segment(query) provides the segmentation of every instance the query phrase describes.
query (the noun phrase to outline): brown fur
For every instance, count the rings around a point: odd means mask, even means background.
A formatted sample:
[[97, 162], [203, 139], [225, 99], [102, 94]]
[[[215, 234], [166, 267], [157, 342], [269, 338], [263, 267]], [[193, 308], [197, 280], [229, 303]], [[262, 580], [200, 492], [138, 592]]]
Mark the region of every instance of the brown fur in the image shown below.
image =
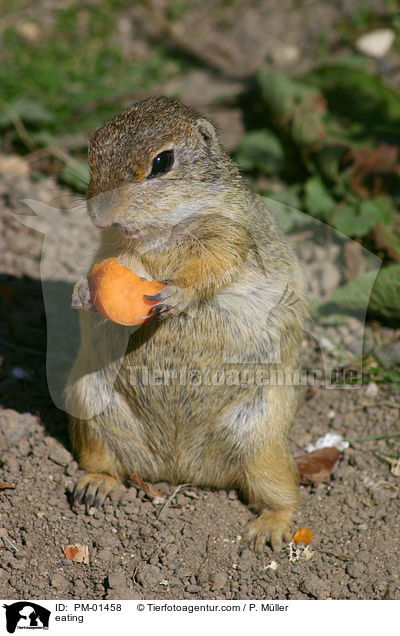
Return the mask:
[[[220, 143], [213, 125], [193, 110], [172, 100], [153, 98], [130, 107], [93, 134], [90, 144], [91, 181], [89, 189], [88, 210], [94, 223], [101, 229], [101, 241], [93, 263], [113, 256], [140, 275], [168, 282], [161, 304], [170, 310], [130, 334], [123, 328], [108, 322], [90, 307], [86, 280], [76, 284], [74, 304], [86, 310], [81, 312], [82, 345], [66, 389], [66, 406], [73, 415], [71, 426], [72, 439], [82, 467], [89, 473], [77, 484], [77, 496], [90, 503], [103, 501], [109, 490], [133, 472], [150, 481], [188, 482], [198, 485], [239, 488], [261, 514], [246, 534], [260, 550], [268, 536], [276, 550], [288, 536], [290, 520], [299, 499], [296, 472], [288, 450], [287, 436], [295, 414], [297, 400], [295, 386], [237, 382], [238, 372], [267, 374], [274, 370], [295, 370], [298, 366], [305, 308], [304, 285], [297, 260], [259, 197], [248, 189]], [[175, 161], [171, 170], [158, 178], [147, 179], [155, 155], [173, 148]], [[132, 370], [143, 368], [170, 371], [170, 381], [143, 383], [132, 378]], [[182, 382], [183, 369], [198, 369], [203, 375], [203, 382]], [[205, 381], [205, 375], [225, 371], [229, 380], [219, 386], [215, 380]], [[115, 378], [115, 383], [108, 401], [103, 398]]]

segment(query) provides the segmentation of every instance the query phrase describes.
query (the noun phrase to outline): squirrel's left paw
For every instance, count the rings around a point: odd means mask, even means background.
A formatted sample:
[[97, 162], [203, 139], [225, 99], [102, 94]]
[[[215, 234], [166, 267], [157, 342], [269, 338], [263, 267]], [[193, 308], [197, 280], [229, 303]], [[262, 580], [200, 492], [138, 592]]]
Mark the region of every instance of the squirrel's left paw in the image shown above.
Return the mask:
[[90, 288], [88, 279], [86, 278], [77, 282], [74, 287], [72, 297], [71, 307], [75, 309], [82, 309], [88, 311], [95, 308], [94, 307], [92, 300]]

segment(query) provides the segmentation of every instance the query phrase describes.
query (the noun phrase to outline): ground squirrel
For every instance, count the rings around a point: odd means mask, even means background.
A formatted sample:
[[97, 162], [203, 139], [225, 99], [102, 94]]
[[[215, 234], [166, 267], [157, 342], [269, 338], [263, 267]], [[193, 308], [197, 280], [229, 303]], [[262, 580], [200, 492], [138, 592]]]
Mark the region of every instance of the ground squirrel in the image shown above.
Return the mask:
[[[288, 450], [287, 436], [295, 414], [298, 392], [288, 376], [298, 368], [304, 318], [306, 311], [305, 288], [298, 261], [258, 195], [248, 189], [237, 168], [223, 148], [212, 123], [191, 108], [168, 98], [151, 98], [134, 104], [93, 133], [89, 143], [90, 181], [88, 192], [88, 213], [102, 235], [94, 263], [113, 257], [140, 276], [168, 283], [158, 297], [156, 317], [131, 333], [108, 403], [102, 412], [85, 420], [87, 407], [97, 407], [109, 368], [116, 363], [116, 343], [126, 329], [108, 321], [92, 308], [87, 278], [75, 286], [72, 305], [81, 309], [81, 348], [66, 386], [66, 407], [72, 413], [82, 410], [82, 417], [71, 417], [71, 438], [82, 468], [87, 472], [76, 484], [75, 498], [88, 504], [101, 504], [106, 496], [132, 473], [151, 481], [183, 482], [201, 486], [238, 489], [260, 513], [245, 535], [260, 551], [268, 538], [275, 550], [290, 538], [289, 525], [299, 497], [295, 466]], [[148, 378], [132, 376], [132, 369], [145, 371]], [[285, 371], [285, 380], [271, 381], [279, 371]], [[147, 381], [153, 371], [159, 372], [155, 381]]]

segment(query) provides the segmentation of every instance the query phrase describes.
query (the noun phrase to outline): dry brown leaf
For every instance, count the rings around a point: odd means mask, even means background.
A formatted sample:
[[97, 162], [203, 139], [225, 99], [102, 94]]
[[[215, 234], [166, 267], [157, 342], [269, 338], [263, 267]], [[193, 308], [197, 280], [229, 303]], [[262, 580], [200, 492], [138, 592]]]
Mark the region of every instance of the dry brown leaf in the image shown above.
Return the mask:
[[150, 490], [150, 485], [137, 475], [135, 473], [131, 473], [128, 478], [130, 480], [137, 484], [138, 486], [144, 490], [147, 495], [149, 494]]
[[319, 483], [329, 480], [332, 471], [341, 453], [336, 447], [329, 447], [316, 450], [310, 453], [305, 454], [297, 458], [296, 459], [300, 483], [304, 484]]
[[83, 563], [88, 564], [89, 560], [88, 545], [74, 544], [76, 545], [63, 545], [61, 546], [65, 555], [68, 560], [72, 560], [78, 563]]
[[[400, 166], [398, 160], [399, 147], [382, 143], [374, 148], [352, 148], [348, 153], [346, 158], [351, 162], [352, 186], [355, 193], [362, 197], [375, 196], [384, 191], [382, 179], [382, 176], [390, 176], [397, 178], [400, 173]], [[372, 176], [372, 183], [368, 183], [368, 177], [371, 181]]]
[[62, 546], [62, 548], [67, 559], [72, 560], [73, 560], [76, 555], [78, 552], [78, 548], [75, 546], [69, 545], [65, 545], [67, 546]]
[[128, 478], [130, 480], [137, 484], [141, 488], [143, 489], [145, 493], [150, 499], [154, 499], [158, 497], [164, 498], [166, 493], [160, 490], [152, 490], [149, 484], [142, 479], [137, 475], [135, 473], [131, 473]]
[[293, 540], [296, 544], [301, 542], [302, 544], [303, 542], [306, 547], [312, 540], [314, 535], [311, 529], [307, 527], [303, 527], [296, 531], [296, 532], [293, 536]]

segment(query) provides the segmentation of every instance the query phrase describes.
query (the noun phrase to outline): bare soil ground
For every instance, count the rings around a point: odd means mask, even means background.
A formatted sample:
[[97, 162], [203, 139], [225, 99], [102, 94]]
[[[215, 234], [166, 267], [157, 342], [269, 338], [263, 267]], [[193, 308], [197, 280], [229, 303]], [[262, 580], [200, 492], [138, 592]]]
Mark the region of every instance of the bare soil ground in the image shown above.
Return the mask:
[[[27, 211], [19, 201], [27, 196], [58, 205], [71, 197], [50, 178], [35, 184], [21, 162], [19, 177], [3, 174], [1, 184], [0, 253], [1, 332], [0, 409], [0, 481], [15, 488], [2, 490], [0, 525], [0, 598], [90, 598], [127, 599], [131, 598], [230, 599], [263, 598], [365, 599], [400, 598], [398, 511], [399, 481], [381, 455], [392, 453], [396, 438], [357, 442], [344, 451], [328, 483], [302, 487], [302, 503], [293, 524], [293, 530], [308, 525], [314, 532], [311, 557], [293, 555], [289, 546], [276, 555], [267, 546], [261, 557], [239, 543], [241, 535], [254, 515], [235, 492], [202, 490], [185, 485], [164, 508], [147, 499], [141, 488], [127, 488], [119, 502], [110, 499], [102, 509], [86, 512], [84, 506], [72, 505], [70, 494], [79, 469], [71, 453], [67, 432], [67, 416], [53, 405], [47, 389], [45, 319], [39, 268], [43, 235], [25, 227], [9, 213]], [[351, 439], [399, 432], [399, 397], [390, 386], [379, 385], [377, 395], [371, 397], [366, 387], [344, 390], [306, 389], [290, 439], [295, 456], [303, 453], [305, 446], [331, 430]], [[88, 233], [77, 241], [66, 224], [51, 234], [55, 278], [71, 288], [77, 274], [80, 250], [91, 251], [94, 237]], [[61, 545], [86, 544], [90, 553], [88, 565], [67, 560]], [[395, 340], [395, 331], [376, 326], [367, 328], [366, 337], [374, 347]], [[318, 343], [310, 337], [305, 339], [303, 367], [315, 367], [321, 355]], [[168, 499], [175, 491], [174, 485], [158, 484]]]
[[[0, 598], [61, 599], [212, 599], [400, 599], [400, 580], [398, 516], [399, 482], [382, 456], [398, 452], [395, 438], [356, 442], [344, 451], [328, 483], [302, 487], [302, 502], [293, 524], [293, 530], [309, 525], [315, 535], [308, 554], [293, 554], [293, 545], [276, 554], [267, 546], [259, 557], [239, 539], [254, 515], [234, 491], [213, 491], [184, 486], [177, 493], [171, 484], [157, 484], [172, 500], [164, 507], [149, 500], [140, 488], [129, 487], [119, 501], [109, 499], [102, 509], [86, 511], [84, 506], [72, 505], [70, 494], [79, 469], [71, 453], [67, 432], [67, 415], [55, 407], [49, 395], [46, 376], [46, 323], [40, 275], [42, 236], [20, 224], [10, 213], [27, 214], [21, 199], [32, 198], [60, 207], [66, 206], [74, 195], [51, 179], [33, 180], [27, 163], [17, 159], [13, 167], [3, 163], [0, 180], [0, 482], [14, 488], [0, 490]], [[328, 31], [351, 10], [352, 2], [334, 3], [303, 2], [274, 3], [264, 1], [261, 15], [256, 1], [241, 17], [239, 9], [210, 22], [209, 3], [201, 3], [180, 21], [188, 42], [194, 40], [199, 51], [208, 50], [216, 70], [227, 78], [208, 73], [189, 76], [163, 87], [162, 92], [179, 95], [215, 118], [229, 147], [233, 148], [243, 129], [240, 110], [219, 106], [220, 91], [229, 96], [240, 90], [241, 77], [265, 63], [287, 70], [311, 66], [318, 51], [317, 32], [322, 26]], [[320, 389], [304, 394], [290, 439], [294, 456], [302, 454], [306, 445], [332, 430], [350, 439], [399, 433], [399, 395], [391, 384], [345, 390]], [[55, 220], [51, 244], [54, 279], [70, 293], [83, 255], [92, 250], [93, 236], [67, 224], [58, 228]], [[364, 338], [370, 349], [394, 342], [399, 335], [391, 329], [369, 324]], [[89, 564], [67, 560], [60, 546], [70, 544], [88, 545]], [[320, 363], [321, 348], [311, 336], [304, 343], [304, 368]], [[330, 327], [329, 336], [350, 341], [362, 326], [351, 321], [340, 329]], [[131, 40], [145, 49], [154, 33], [141, 31], [143, 42], [132, 31]], [[253, 57], [254, 41], [261, 43]]]

